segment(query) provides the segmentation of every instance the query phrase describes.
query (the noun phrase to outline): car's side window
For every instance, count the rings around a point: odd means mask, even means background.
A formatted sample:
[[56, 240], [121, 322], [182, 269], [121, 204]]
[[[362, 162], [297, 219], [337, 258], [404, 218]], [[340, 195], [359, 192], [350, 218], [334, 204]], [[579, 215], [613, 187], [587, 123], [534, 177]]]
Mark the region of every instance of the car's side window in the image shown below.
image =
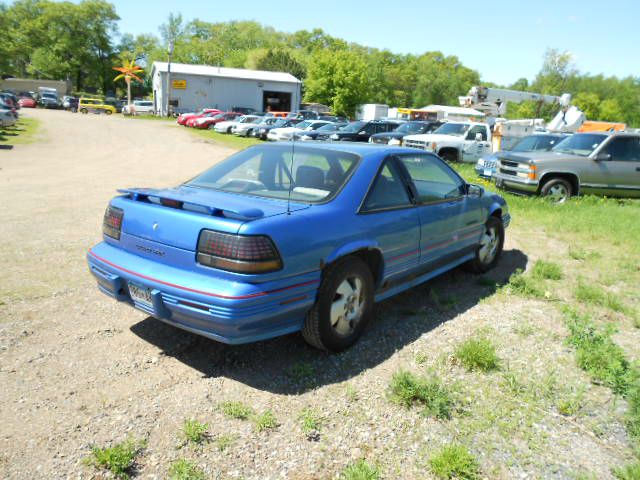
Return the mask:
[[611, 161], [623, 161], [640, 162], [640, 137], [630, 137], [620, 137], [612, 139], [604, 148], [603, 152], [611, 155]]
[[411, 205], [411, 203], [407, 189], [397, 165], [393, 160], [387, 160], [382, 168], [379, 172], [367, 196], [363, 207], [363, 211], [372, 211], [407, 206]]
[[467, 135], [467, 140], [475, 140], [476, 134], [479, 133], [482, 135], [482, 140], [485, 141], [487, 140], [487, 133], [485, 127], [480, 125], [476, 125], [470, 129]]
[[398, 157], [406, 168], [415, 186], [420, 204], [458, 198], [464, 195], [465, 188], [464, 183], [447, 165], [437, 158], [431, 155], [403, 155]]

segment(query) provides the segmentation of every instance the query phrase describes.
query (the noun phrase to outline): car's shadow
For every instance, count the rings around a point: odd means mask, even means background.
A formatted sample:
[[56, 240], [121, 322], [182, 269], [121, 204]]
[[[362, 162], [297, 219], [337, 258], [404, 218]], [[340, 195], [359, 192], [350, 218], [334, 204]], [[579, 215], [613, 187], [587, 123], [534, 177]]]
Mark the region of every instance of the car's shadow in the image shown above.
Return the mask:
[[308, 346], [298, 333], [267, 341], [237, 346], [226, 345], [178, 329], [149, 317], [131, 327], [132, 332], [161, 349], [164, 355], [170, 356], [199, 371], [206, 377], [220, 377], [231, 378], [257, 389], [286, 394], [299, 393], [324, 385], [341, 382], [383, 362], [396, 352], [438, 326], [473, 307], [482, 299], [492, 294], [518, 269], [526, 269], [527, 257], [521, 250], [509, 250], [504, 252], [498, 266], [486, 275], [480, 276], [456, 269], [377, 305], [375, 318], [357, 343], [350, 349], [339, 354], [326, 354]]

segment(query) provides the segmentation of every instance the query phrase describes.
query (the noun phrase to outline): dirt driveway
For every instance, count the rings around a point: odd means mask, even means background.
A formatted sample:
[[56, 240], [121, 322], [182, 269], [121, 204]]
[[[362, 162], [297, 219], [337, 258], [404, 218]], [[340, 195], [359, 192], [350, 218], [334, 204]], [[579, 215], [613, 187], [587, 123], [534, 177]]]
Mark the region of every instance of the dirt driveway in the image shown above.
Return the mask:
[[[428, 478], [427, 460], [432, 451], [447, 441], [467, 439], [487, 476], [497, 478], [552, 476], [564, 479], [584, 469], [603, 479], [610, 476], [610, 466], [624, 462], [626, 447], [622, 426], [612, 425], [598, 438], [545, 412], [533, 414], [537, 428], [522, 433], [516, 413], [512, 439], [490, 421], [470, 434], [467, 420], [436, 421], [389, 403], [386, 389], [391, 375], [400, 368], [444, 365], [447, 379], [474, 387], [475, 378], [446, 363], [454, 345], [470, 332], [490, 327], [498, 334], [500, 355], [514, 359], [511, 367], [541, 379], [547, 367], [536, 355], [535, 343], [544, 344], [560, 383], [588, 382], [575, 367], [572, 355], [559, 339], [563, 332], [550, 307], [532, 302], [502, 304], [480, 301], [494, 293], [472, 276], [459, 271], [379, 306], [377, 319], [357, 347], [341, 355], [327, 356], [308, 348], [297, 334], [250, 346], [228, 347], [172, 328], [100, 294], [86, 267], [85, 252], [100, 240], [103, 209], [118, 187], [173, 185], [185, 180], [231, 152], [207, 143], [166, 122], [37, 110], [26, 114], [42, 120], [41, 140], [0, 154], [0, 478], [103, 478], [83, 462], [92, 445], [107, 445], [129, 438], [148, 440], [136, 468], [140, 478], [165, 478], [169, 463], [184, 456], [201, 466], [211, 478], [333, 478], [345, 465], [362, 458], [381, 466], [385, 478]], [[259, 413], [271, 409], [280, 426], [259, 433], [250, 422], [226, 418], [218, 407], [222, 400], [241, 400]], [[210, 442], [196, 448], [178, 448], [184, 418], [195, 418], [209, 425]], [[501, 280], [528, 263], [526, 242], [514, 241], [511, 235], [502, 267], [492, 275]], [[320, 435], [309, 440], [301, 429], [298, 414], [309, 407], [323, 419]], [[537, 334], [523, 338], [516, 329], [525, 317]], [[479, 386], [470, 405], [491, 396]], [[230, 440], [226, 449], [214, 440], [224, 437]]]

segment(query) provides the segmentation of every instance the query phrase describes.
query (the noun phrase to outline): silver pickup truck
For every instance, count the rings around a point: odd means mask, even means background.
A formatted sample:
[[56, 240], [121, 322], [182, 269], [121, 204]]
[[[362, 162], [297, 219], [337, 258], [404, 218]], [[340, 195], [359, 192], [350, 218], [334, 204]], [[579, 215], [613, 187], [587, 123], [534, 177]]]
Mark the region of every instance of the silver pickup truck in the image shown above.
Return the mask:
[[572, 196], [588, 193], [622, 197], [640, 197], [640, 134], [634, 133], [599, 132], [595, 133], [579, 133], [568, 137], [559, 143], [549, 152], [503, 152], [499, 154], [496, 175], [496, 186], [519, 193], [546, 196], [558, 203], [564, 202]]

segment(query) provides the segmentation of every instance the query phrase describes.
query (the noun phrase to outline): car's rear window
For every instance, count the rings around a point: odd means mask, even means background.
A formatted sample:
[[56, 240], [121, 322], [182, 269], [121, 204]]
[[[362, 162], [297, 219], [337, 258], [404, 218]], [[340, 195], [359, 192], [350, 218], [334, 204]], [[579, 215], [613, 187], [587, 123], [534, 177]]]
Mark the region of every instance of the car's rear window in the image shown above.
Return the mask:
[[314, 203], [326, 201], [335, 195], [346, 182], [358, 164], [359, 157], [351, 153], [329, 150], [322, 150], [314, 148], [273, 145], [251, 147], [232, 156], [186, 183], [186, 185], [203, 188], [207, 188], [234, 193], [282, 199], [290, 198], [295, 201]]

